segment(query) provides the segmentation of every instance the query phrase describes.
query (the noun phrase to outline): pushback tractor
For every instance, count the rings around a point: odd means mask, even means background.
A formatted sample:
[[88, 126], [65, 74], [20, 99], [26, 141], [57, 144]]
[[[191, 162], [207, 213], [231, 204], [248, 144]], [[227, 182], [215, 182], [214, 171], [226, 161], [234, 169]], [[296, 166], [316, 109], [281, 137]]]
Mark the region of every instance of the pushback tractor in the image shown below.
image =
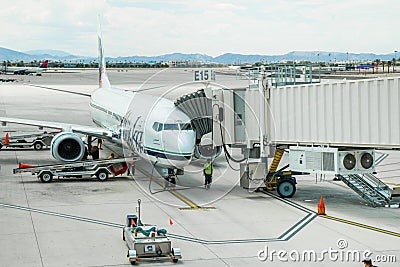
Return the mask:
[[[128, 248], [127, 255], [129, 262], [133, 265], [141, 261], [149, 261], [170, 260], [176, 264], [182, 257], [180, 248], [173, 248], [170, 240], [167, 235], [167, 230], [158, 228], [153, 225], [143, 225], [139, 217], [135, 215], [127, 215], [125, 227], [123, 229], [123, 240], [125, 241]], [[140, 213], [140, 200], [138, 200], [139, 206], [139, 215]]]

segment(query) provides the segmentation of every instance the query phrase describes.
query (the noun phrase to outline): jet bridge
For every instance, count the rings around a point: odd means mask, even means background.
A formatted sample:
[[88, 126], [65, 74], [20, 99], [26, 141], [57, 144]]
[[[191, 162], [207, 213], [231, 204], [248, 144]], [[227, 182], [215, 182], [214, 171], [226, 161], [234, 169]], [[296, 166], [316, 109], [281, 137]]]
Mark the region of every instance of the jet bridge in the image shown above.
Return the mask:
[[[366, 199], [375, 205], [389, 204], [390, 198], [385, 192], [384, 197], [372, 197], [376, 195], [382, 196], [382, 183], [373, 175], [377, 161], [375, 149], [400, 149], [400, 77], [381, 78], [352, 81], [343, 81], [328, 83], [315, 83], [280, 86], [272, 85], [267, 72], [261, 69], [254, 80], [247, 88], [235, 89], [207, 86], [200, 91], [177, 100], [176, 104], [191, 117], [199, 140], [207, 133], [211, 133], [212, 147], [223, 148], [229, 159], [237, 162], [229, 153], [234, 148], [240, 148], [245, 160], [241, 165], [241, 183], [243, 187], [256, 189], [261, 187], [276, 188], [281, 196], [291, 196], [295, 191], [295, 183], [290, 172], [338, 175], [347, 184]], [[277, 170], [283, 150], [289, 153], [290, 171]], [[274, 157], [272, 172], [267, 169], [267, 159]]]

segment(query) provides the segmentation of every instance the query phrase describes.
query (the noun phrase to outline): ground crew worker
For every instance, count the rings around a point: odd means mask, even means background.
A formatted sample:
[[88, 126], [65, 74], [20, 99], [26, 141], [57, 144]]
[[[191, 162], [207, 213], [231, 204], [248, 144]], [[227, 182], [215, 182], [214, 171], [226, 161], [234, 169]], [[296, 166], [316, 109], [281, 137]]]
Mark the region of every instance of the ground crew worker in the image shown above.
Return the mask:
[[114, 159], [115, 157], [114, 153], [111, 153], [109, 157], [107, 158], [110, 159]]
[[93, 146], [91, 151], [92, 159], [95, 160], [99, 159], [99, 150], [97, 146]]
[[88, 158], [89, 153], [88, 152], [88, 148], [85, 146], [84, 154], [83, 155], [82, 160], [87, 160]]
[[92, 147], [92, 137], [90, 136], [88, 136], [87, 141], [88, 151], [89, 155], [91, 155]]
[[[128, 171], [127, 169], [127, 175], [133, 175], [131, 176], [135, 175], [135, 162], [133, 161], [128, 161], [127, 162]], [[133, 154], [129, 154], [128, 157], [132, 157], [132, 160], [133, 160]]]
[[367, 258], [362, 261], [363, 262], [365, 267], [378, 267], [372, 264], [372, 260], [369, 258]]
[[98, 149], [102, 150], [102, 146], [103, 140], [100, 138], [98, 138]]
[[135, 174], [135, 162], [127, 162], [128, 169], [127, 171], [127, 175], [131, 175], [134, 176]]
[[213, 164], [212, 164], [210, 159], [207, 159], [207, 161], [204, 165], [203, 172], [205, 179], [205, 189], [209, 190], [208, 189], [210, 188], [212, 180], [213, 168]]

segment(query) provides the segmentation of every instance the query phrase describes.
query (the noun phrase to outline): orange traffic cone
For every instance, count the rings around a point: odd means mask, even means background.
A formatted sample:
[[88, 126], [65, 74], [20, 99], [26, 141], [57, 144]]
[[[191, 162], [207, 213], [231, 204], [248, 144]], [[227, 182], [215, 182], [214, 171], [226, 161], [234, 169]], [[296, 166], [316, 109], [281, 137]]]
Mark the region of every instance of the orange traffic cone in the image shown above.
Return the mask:
[[26, 164], [20, 163], [19, 166], [20, 169], [30, 168], [34, 168], [35, 166], [28, 164]]
[[10, 134], [6, 133], [4, 144], [7, 145], [9, 144], [9, 135]]
[[325, 205], [323, 200], [323, 196], [321, 195], [319, 204], [318, 205], [318, 215], [325, 215]]

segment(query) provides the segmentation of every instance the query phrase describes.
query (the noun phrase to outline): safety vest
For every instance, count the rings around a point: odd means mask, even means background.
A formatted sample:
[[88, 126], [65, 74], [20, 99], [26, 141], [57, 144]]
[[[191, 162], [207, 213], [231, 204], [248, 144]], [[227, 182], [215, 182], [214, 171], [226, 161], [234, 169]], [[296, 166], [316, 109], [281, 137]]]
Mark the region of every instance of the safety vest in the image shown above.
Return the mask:
[[210, 165], [209, 163], [205, 163], [204, 166], [204, 170], [205, 174], [211, 175], [213, 171], [213, 166], [210, 162]]

